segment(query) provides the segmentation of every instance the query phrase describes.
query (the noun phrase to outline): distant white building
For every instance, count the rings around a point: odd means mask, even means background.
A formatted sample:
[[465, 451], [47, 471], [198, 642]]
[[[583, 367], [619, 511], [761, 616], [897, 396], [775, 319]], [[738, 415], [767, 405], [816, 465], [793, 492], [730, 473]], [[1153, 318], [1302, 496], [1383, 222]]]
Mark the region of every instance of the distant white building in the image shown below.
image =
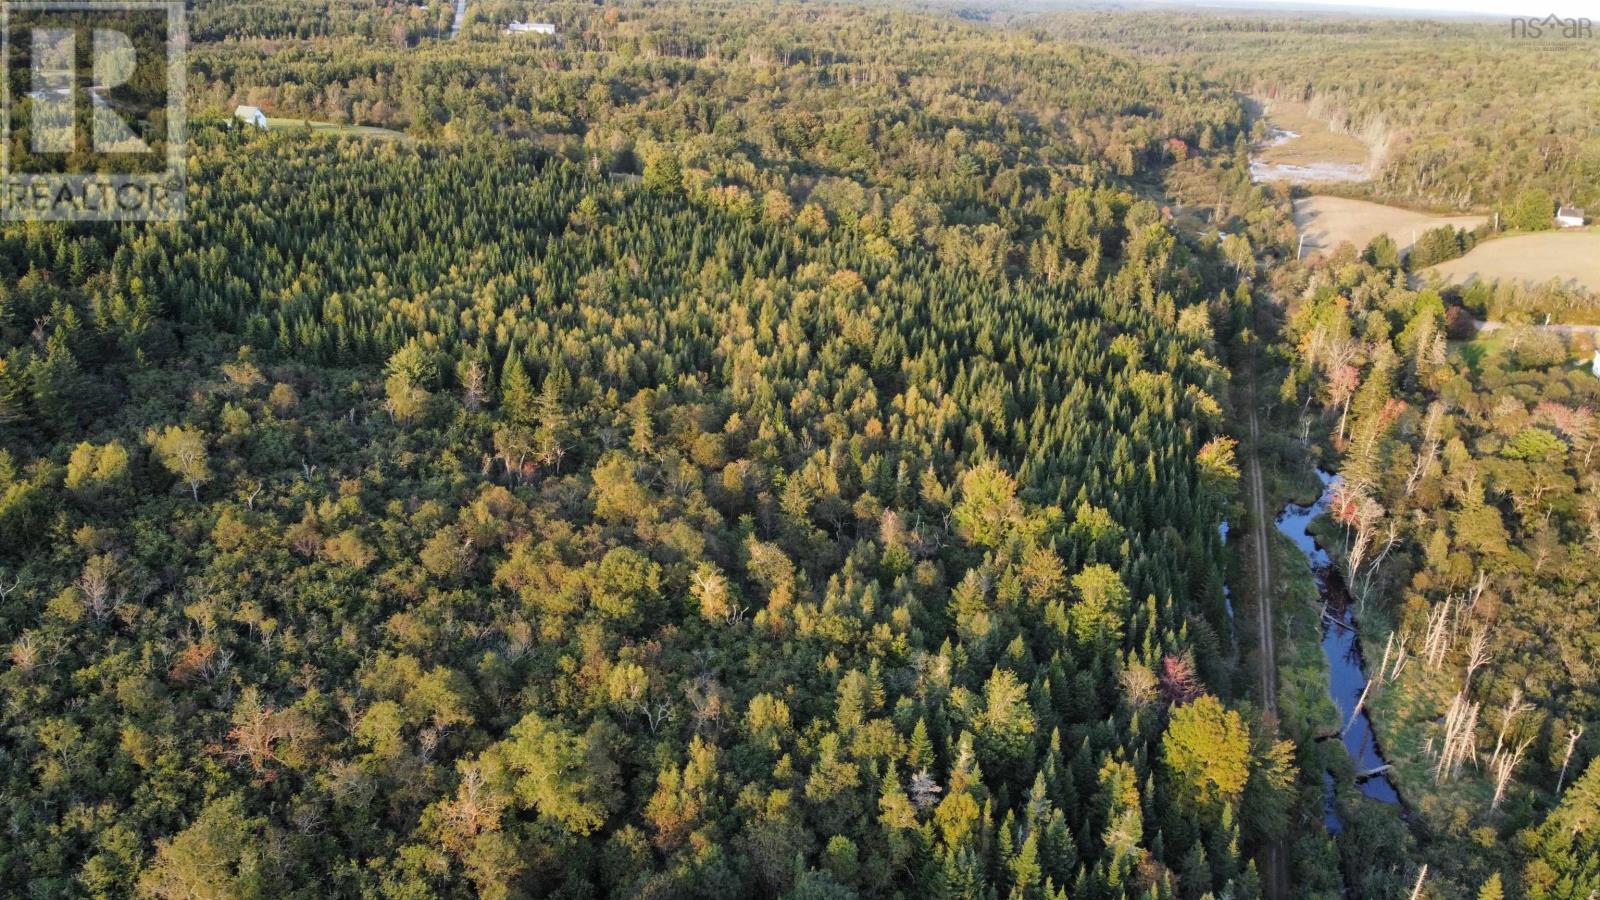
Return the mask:
[[269, 128], [267, 118], [259, 107], [242, 105], [237, 107], [234, 113], [235, 118], [247, 124], [263, 129]]
[[1594, 357], [1592, 367], [1593, 372], [1597, 378], [1600, 378], [1600, 349], [1596, 349]]
[[1585, 221], [1585, 209], [1573, 206], [1561, 206], [1558, 210], [1556, 216], [1556, 226], [1562, 228], [1583, 226]]
[[526, 23], [514, 21], [507, 26], [506, 33], [511, 34], [519, 34], [528, 33], [546, 35], [556, 35], [556, 26], [551, 23]]

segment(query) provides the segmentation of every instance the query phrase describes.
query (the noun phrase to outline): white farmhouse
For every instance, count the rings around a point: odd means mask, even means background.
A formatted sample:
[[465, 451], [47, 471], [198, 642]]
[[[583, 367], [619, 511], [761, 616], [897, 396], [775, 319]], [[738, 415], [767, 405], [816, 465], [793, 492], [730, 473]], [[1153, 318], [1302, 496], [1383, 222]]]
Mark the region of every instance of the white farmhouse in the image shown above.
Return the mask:
[[1600, 349], [1596, 349], [1594, 357], [1592, 367], [1593, 372], [1596, 377], [1600, 379]]
[[263, 129], [269, 128], [267, 118], [259, 107], [242, 105], [237, 107], [233, 114], [235, 118], [249, 125]]
[[1556, 225], [1561, 228], [1574, 227], [1580, 227], [1584, 225], [1585, 219], [1585, 209], [1565, 204], [1558, 209], [1556, 217]]
[[556, 35], [556, 26], [551, 23], [544, 23], [540, 22], [528, 23], [514, 21], [507, 26], [506, 33], [511, 34], [527, 34]]

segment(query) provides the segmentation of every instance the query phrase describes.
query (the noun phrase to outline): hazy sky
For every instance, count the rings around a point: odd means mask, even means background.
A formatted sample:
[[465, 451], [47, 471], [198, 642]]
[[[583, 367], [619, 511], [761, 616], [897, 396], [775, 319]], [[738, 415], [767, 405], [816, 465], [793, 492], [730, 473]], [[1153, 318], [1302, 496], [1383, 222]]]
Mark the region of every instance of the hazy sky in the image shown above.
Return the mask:
[[[1586, 17], [1600, 22], [1600, 0], [1291, 0], [1285, 0], [1284, 5], [1304, 6], [1309, 5], [1363, 9], [1419, 10], [1461, 14], [1475, 14], [1495, 16], [1527, 16], [1540, 17], [1552, 13], [1566, 17]], [[1267, 7], [1281, 4], [1271, 0], [1255, 0], [1250, 4]], [[1196, 5], [1211, 5], [1211, 0], [1177, 0]], [[1240, 0], [1223, 0], [1228, 5], [1238, 5]]]

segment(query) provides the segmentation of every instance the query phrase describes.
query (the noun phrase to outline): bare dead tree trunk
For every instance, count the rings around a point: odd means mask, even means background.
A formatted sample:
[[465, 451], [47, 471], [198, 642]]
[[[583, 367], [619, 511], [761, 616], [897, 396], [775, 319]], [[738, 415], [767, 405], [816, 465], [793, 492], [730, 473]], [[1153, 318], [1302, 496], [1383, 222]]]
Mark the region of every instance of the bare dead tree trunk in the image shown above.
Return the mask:
[[111, 554], [102, 554], [90, 558], [75, 585], [82, 596], [86, 611], [97, 621], [102, 621], [120, 607], [126, 593], [126, 587], [118, 583], [123, 576]]
[[1435, 401], [1429, 407], [1424, 425], [1424, 433], [1423, 440], [1412, 468], [1409, 473], [1405, 485], [1405, 494], [1408, 498], [1413, 494], [1420, 480], [1437, 457], [1442, 431], [1442, 424], [1445, 408], [1442, 402]]
[[1428, 869], [1428, 865], [1424, 864], [1420, 871], [1414, 888], [1410, 896], [1410, 900], [1417, 900], [1421, 893], [1426, 877]]
[[1515, 750], [1499, 758], [1493, 768], [1495, 783], [1495, 790], [1490, 808], [1491, 812], [1495, 812], [1502, 801], [1515, 769], [1520, 762], [1525, 752], [1532, 742], [1532, 737], [1528, 737], [1518, 744]]
[[1576, 744], [1584, 732], [1584, 726], [1580, 725], [1576, 730], [1569, 729], [1567, 743], [1563, 757], [1563, 761], [1555, 793], [1559, 797], [1564, 783], [1564, 779]]
[[1489, 638], [1487, 626], [1481, 624], [1472, 634], [1469, 643], [1465, 680], [1462, 690], [1463, 694], [1467, 692], [1475, 672], [1491, 661], [1492, 655], [1489, 651]]
[[645, 705], [642, 709], [653, 735], [666, 719], [671, 710], [671, 705], [666, 701], [660, 701], [653, 705]]
[[1397, 649], [1393, 664], [1390, 668], [1386, 677], [1387, 681], [1392, 682], [1397, 681], [1409, 658], [1407, 644], [1407, 633], [1402, 633], [1397, 641]]
[[1531, 707], [1523, 702], [1522, 688], [1518, 686], [1513, 689], [1510, 700], [1502, 712], [1500, 725], [1494, 750], [1491, 756], [1491, 766], [1495, 766], [1500, 761], [1501, 753], [1505, 746], [1505, 737], [1516, 717]]
[[1375, 672], [1369, 680], [1383, 681], [1386, 680], [1389, 666], [1389, 661], [1394, 649], [1394, 633], [1391, 631], [1387, 638], [1383, 656], [1381, 661]]
[[1447, 625], [1450, 617], [1450, 610], [1456, 599], [1454, 595], [1446, 596], [1444, 603], [1434, 608], [1430, 613], [1423, 648], [1423, 656], [1429, 670], [1435, 670], [1442, 662], [1449, 645]]
[[1383, 514], [1383, 508], [1364, 495], [1364, 490], [1357, 493], [1357, 507], [1354, 517], [1355, 534], [1348, 546], [1347, 557], [1347, 582], [1354, 590], [1358, 583], [1358, 573], [1372, 545], [1376, 527]]
[[1377, 680], [1369, 677], [1349, 718], [1341, 732], [1341, 739], [1345, 736], [1356, 720], [1361, 714], [1373, 685]]
[[1370, 593], [1372, 579], [1397, 542], [1397, 534], [1398, 524], [1395, 520], [1391, 519], [1388, 524], [1382, 551], [1369, 567], [1360, 592], [1360, 611], [1365, 613], [1365, 602]]
[[1454, 778], [1459, 772], [1461, 764], [1470, 757], [1475, 756], [1475, 735], [1479, 706], [1468, 701], [1464, 692], [1456, 695], [1446, 716], [1445, 733], [1435, 769], [1436, 783]]
[[487, 397], [487, 377], [483, 363], [477, 359], [473, 359], [465, 367], [462, 374], [463, 404], [470, 411], [476, 411], [481, 408]]
[[1479, 570], [1477, 581], [1476, 581], [1472, 589], [1468, 591], [1467, 599], [1462, 611], [1469, 614], [1474, 610], [1486, 587], [1486, 571]]

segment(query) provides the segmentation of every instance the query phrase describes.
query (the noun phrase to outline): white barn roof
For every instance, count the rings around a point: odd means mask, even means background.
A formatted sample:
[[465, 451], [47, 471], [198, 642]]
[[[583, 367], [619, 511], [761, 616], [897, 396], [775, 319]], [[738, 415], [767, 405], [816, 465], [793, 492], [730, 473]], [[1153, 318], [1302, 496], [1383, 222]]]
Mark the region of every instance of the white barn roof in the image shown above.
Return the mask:
[[259, 107], [246, 105], [237, 106], [234, 112], [235, 118], [261, 128], [267, 128], [267, 118]]

